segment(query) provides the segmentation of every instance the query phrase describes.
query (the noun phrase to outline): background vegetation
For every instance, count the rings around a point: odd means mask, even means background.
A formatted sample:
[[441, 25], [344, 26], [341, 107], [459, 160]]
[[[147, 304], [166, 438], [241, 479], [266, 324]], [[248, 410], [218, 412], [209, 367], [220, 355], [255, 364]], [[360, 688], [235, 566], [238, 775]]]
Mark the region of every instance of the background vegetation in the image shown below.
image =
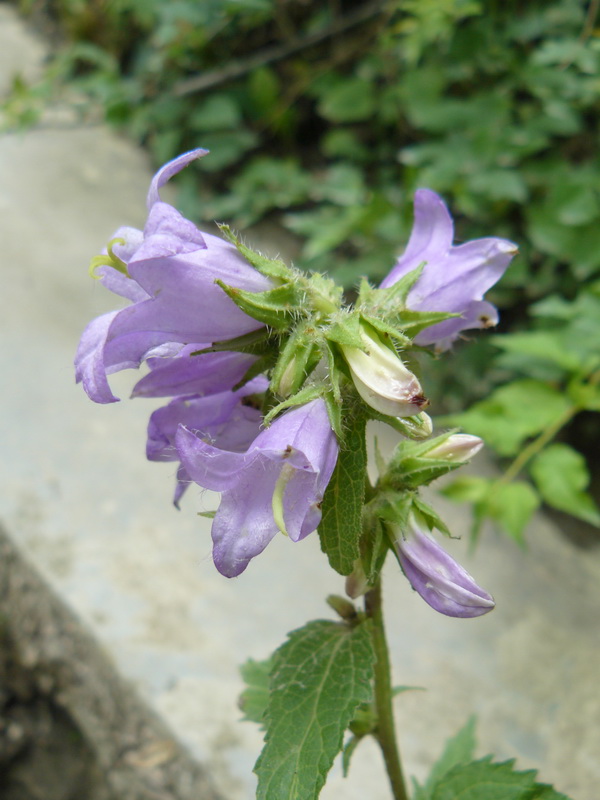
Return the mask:
[[[203, 145], [213, 151], [198, 170], [187, 170], [179, 180], [181, 209], [192, 219], [227, 221], [240, 230], [269, 217], [300, 238], [300, 264], [307, 269], [334, 272], [350, 287], [364, 273], [376, 281], [389, 270], [410, 229], [414, 188], [425, 185], [443, 194], [456, 218], [457, 241], [494, 234], [517, 241], [522, 253], [490, 299], [502, 308], [501, 336], [481, 337], [432, 369], [437, 407], [448, 411], [447, 421], [482, 435], [501, 457], [513, 460], [502, 483], [464, 481], [448, 493], [475, 503], [477, 519], [492, 515], [518, 540], [530, 515], [542, 500], [598, 526], [600, 515], [586, 491], [590, 479], [586, 459], [596, 472], [600, 373], [600, 160], [598, 152], [600, 77], [599, 0], [371, 0], [36, 0], [19, 0], [23, 12], [51, 24], [60, 46], [41, 85], [30, 87], [17, 80], [5, 110], [12, 124], [34, 124], [45, 103], [69, 86], [84, 117], [102, 109], [107, 120], [147, 147], [157, 165], [190, 148]], [[478, 400], [467, 414], [454, 413]]]

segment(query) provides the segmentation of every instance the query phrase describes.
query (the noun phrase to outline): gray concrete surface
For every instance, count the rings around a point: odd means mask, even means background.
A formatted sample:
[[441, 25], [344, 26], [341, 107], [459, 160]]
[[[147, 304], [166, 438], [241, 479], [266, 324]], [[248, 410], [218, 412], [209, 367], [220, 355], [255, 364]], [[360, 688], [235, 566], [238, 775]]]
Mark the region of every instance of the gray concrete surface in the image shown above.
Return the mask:
[[[107, 656], [116, 675], [170, 734], [175, 746], [184, 746], [226, 800], [245, 800], [253, 796], [252, 766], [261, 746], [261, 736], [250, 723], [241, 723], [235, 700], [242, 687], [236, 668], [248, 657], [262, 658], [283, 641], [286, 633], [311, 618], [328, 616], [324, 595], [343, 591], [343, 580], [329, 571], [314, 535], [296, 546], [280, 536], [237, 580], [222, 579], [210, 562], [209, 523], [195, 512], [216, 507], [217, 496], [191, 489], [178, 513], [171, 505], [173, 466], [145, 462], [145, 424], [154, 404], [140, 400], [95, 407], [73, 382], [72, 359], [80, 333], [91, 317], [114, 307], [115, 299], [87, 276], [87, 264], [121, 224], [142, 225], [150, 171], [144, 153], [103, 127], [56, 128], [43, 123], [35, 130], [0, 136], [1, 398], [0, 520], [11, 541]], [[476, 620], [452, 620], [437, 615], [416, 596], [393, 564], [386, 575], [385, 596], [396, 682], [427, 687], [427, 691], [408, 693], [397, 700], [397, 718], [407, 772], [422, 778], [449, 736], [475, 711], [479, 719], [479, 755], [493, 752], [500, 758], [517, 757], [521, 768], [539, 767], [541, 777], [577, 800], [597, 800], [600, 781], [600, 702], [598, 690], [600, 551], [576, 549], [541, 515], [529, 531], [530, 550], [522, 553], [508, 540], [488, 532], [474, 558], [467, 556], [465, 542], [451, 543], [458, 556], [498, 601], [494, 613]], [[337, 766], [322, 798], [387, 800], [388, 792], [378, 752], [369, 741], [358, 749], [347, 781]], [[31, 36], [5, 5], [0, 7], [0, 87], [12, 69], [28, 68]], [[459, 508], [444, 506], [456, 535], [466, 531], [467, 523]], [[118, 395], [126, 398], [135, 376], [125, 373], [112, 379]], [[7, 35], [22, 42], [8, 59], [2, 42]]]

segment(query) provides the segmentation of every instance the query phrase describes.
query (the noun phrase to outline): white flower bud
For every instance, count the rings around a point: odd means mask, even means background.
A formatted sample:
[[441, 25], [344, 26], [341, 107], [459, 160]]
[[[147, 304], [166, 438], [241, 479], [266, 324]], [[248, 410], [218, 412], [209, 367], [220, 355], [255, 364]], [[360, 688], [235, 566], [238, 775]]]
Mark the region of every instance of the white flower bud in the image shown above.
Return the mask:
[[418, 380], [407, 368], [397, 355], [372, 334], [366, 332], [363, 327], [361, 333], [367, 353], [356, 347], [345, 345], [341, 347], [351, 372], [356, 389], [366, 403], [381, 414], [396, 417], [406, 417], [419, 414], [428, 404]]
[[423, 457], [435, 459], [442, 459], [452, 463], [460, 463], [469, 461], [480, 451], [484, 444], [482, 440], [477, 436], [466, 434], [452, 434], [444, 441], [422, 455]]

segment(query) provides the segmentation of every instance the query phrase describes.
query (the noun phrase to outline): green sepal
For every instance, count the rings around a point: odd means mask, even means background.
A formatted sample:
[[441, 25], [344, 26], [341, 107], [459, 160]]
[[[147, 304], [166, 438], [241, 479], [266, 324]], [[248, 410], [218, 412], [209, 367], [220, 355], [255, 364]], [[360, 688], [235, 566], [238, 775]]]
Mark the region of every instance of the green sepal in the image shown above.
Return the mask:
[[449, 529], [434, 509], [426, 503], [416, 494], [413, 497], [412, 507], [413, 513], [417, 512], [420, 517], [425, 523], [430, 530], [436, 529], [448, 537], [453, 538]]
[[386, 288], [374, 288], [367, 281], [363, 281], [360, 288], [358, 302], [359, 307], [363, 305], [373, 311], [376, 315], [397, 314], [399, 309], [404, 308], [410, 291], [419, 279], [427, 262], [422, 262], [418, 267], [406, 274], [391, 286]]
[[417, 311], [408, 309], [404, 309], [396, 315], [387, 319], [403, 331], [409, 331], [413, 337], [426, 328], [452, 318], [461, 317], [460, 313], [441, 312], [429, 311]]
[[366, 352], [367, 348], [365, 344], [361, 323], [361, 317], [357, 312], [350, 313], [342, 313], [336, 316], [329, 326], [324, 331], [324, 335], [328, 340], [344, 346], [351, 346]]
[[282, 397], [286, 397], [297, 392], [318, 363], [321, 357], [321, 351], [315, 341], [315, 328], [307, 321], [300, 324], [294, 329], [281, 349], [271, 377], [270, 387], [273, 393]]
[[295, 276], [295, 271], [289, 267], [280, 259], [272, 259], [252, 249], [241, 242], [237, 236], [227, 224], [219, 224], [218, 226], [222, 234], [227, 241], [233, 244], [243, 257], [262, 274], [268, 277], [284, 283], [291, 281]]
[[224, 340], [215, 342], [207, 347], [191, 353], [192, 357], [208, 353], [230, 351], [240, 352], [252, 355], [262, 356], [268, 354], [274, 354], [278, 352], [278, 337], [266, 328], [263, 327], [257, 330], [229, 340]]
[[365, 282], [361, 285], [358, 306], [359, 310], [367, 317], [381, 320], [382, 324], [386, 324], [400, 331], [403, 336], [408, 330], [413, 337], [425, 328], [451, 318], [458, 317], [459, 313], [427, 311], [416, 311], [406, 307], [408, 295], [420, 277], [426, 262], [424, 262], [415, 269], [411, 271], [390, 287], [383, 289], [375, 289]]
[[216, 515], [217, 511], [206, 511], [204, 512], [197, 512], [197, 515], [206, 518], [210, 519], [214, 519], [215, 515]]
[[398, 328], [391, 325], [384, 320], [380, 318], [361, 313], [362, 319], [374, 328], [378, 333], [384, 337], [390, 337], [396, 340], [403, 346], [412, 346], [413, 343], [411, 339], [405, 335], [405, 333]]
[[391, 417], [380, 413], [364, 404], [370, 419], [382, 422], [388, 425], [409, 439], [421, 441], [427, 439], [431, 436], [432, 426], [431, 419], [424, 411], [418, 414], [410, 417]]
[[423, 485], [427, 485], [438, 478], [462, 466], [467, 462], [452, 462], [445, 458], [437, 459], [427, 457], [426, 453], [447, 440], [456, 430], [450, 430], [434, 438], [423, 441], [401, 441], [395, 449], [380, 482], [395, 489], [413, 489]]
[[276, 416], [286, 409], [292, 407], [304, 405], [324, 395], [326, 388], [321, 384], [313, 384], [302, 389], [294, 395], [281, 402], [278, 403], [267, 412], [264, 418], [264, 425], [268, 427]]
[[336, 284], [334, 280], [326, 276], [319, 273], [313, 273], [308, 281], [307, 290], [310, 296], [312, 306], [316, 310], [324, 314], [328, 315], [336, 311], [340, 308], [343, 297], [343, 287]]
[[297, 317], [298, 309], [302, 304], [302, 294], [294, 283], [288, 283], [263, 292], [249, 292], [226, 284], [218, 278], [215, 282], [221, 287], [235, 304], [245, 313], [260, 322], [276, 330], [285, 330], [289, 328], [293, 320]]
[[379, 493], [372, 506], [373, 510], [377, 517], [383, 521], [397, 525], [403, 529], [408, 528], [408, 518], [413, 506], [414, 492], [403, 491], [405, 492], [384, 491]]

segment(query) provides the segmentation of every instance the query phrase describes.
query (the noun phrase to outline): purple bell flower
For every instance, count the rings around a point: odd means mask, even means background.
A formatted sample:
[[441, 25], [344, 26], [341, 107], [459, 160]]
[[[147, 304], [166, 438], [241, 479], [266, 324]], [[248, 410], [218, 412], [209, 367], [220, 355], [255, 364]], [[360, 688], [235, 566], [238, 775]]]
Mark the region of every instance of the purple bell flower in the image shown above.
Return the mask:
[[492, 610], [496, 606], [492, 596], [476, 584], [474, 580], [434, 539], [430, 534], [420, 529], [413, 516], [409, 520], [409, 530], [403, 535], [398, 535], [395, 530], [395, 544], [400, 565], [413, 588], [430, 606], [440, 613], [454, 617], [468, 618], [480, 616]]
[[[223, 391], [205, 396], [192, 395], [177, 397], [167, 405], [155, 411], [149, 419], [146, 455], [150, 461], [180, 461], [175, 444], [176, 433], [180, 423], [197, 436], [208, 440], [216, 447], [235, 452], [245, 451], [260, 432], [262, 417], [260, 410], [246, 400], [249, 395], [262, 393], [268, 388], [268, 380], [261, 376], [250, 381], [237, 391]], [[177, 472], [177, 483], [174, 499], [176, 507], [191, 481], [184, 467], [180, 465]]]
[[436, 193], [428, 189], [420, 189], [415, 193], [414, 208], [414, 224], [406, 250], [381, 284], [381, 288], [388, 288], [425, 261], [425, 266], [420, 277], [409, 293], [406, 304], [411, 310], [460, 313], [462, 315], [425, 328], [414, 338], [418, 345], [435, 345], [439, 351], [448, 349], [461, 331], [474, 328], [487, 328], [497, 324], [498, 314], [495, 307], [483, 299], [484, 294], [500, 279], [517, 251], [516, 245], [505, 239], [489, 237], [474, 240], [453, 247], [454, 229], [452, 219], [446, 205]]
[[75, 359], [76, 377], [92, 400], [101, 403], [115, 402], [118, 398], [113, 395], [107, 380], [107, 375], [126, 368], [135, 368], [157, 348], [167, 343], [211, 342], [233, 338], [260, 328], [262, 324], [242, 312], [214, 281], [220, 279], [227, 284], [253, 292], [260, 292], [271, 288], [271, 282], [244, 260], [234, 246], [215, 236], [201, 232], [170, 205], [160, 200], [159, 189], [175, 174], [193, 160], [206, 154], [205, 150], [198, 149], [178, 157], [161, 168], [152, 179], [147, 199], [149, 215], [143, 232], [130, 228], [119, 228], [114, 237], [124, 240], [125, 244], [115, 243], [112, 252], [122, 263], [122, 268], [111, 266], [114, 262], [107, 254], [107, 264], [95, 270], [106, 288], [132, 301], [126, 308], [106, 314], [92, 321], [83, 333]]
[[338, 448], [324, 402], [319, 399], [289, 411], [276, 419], [271, 426], [260, 433], [244, 453], [222, 450], [204, 441], [183, 425], [177, 431], [175, 442], [182, 465], [191, 479], [204, 488], [222, 492], [221, 502], [212, 526], [213, 556], [216, 567], [225, 577], [234, 577], [242, 573], [252, 558], [262, 552], [279, 530], [287, 534], [292, 541], [299, 541], [315, 530], [321, 519], [320, 505], [337, 460]]

